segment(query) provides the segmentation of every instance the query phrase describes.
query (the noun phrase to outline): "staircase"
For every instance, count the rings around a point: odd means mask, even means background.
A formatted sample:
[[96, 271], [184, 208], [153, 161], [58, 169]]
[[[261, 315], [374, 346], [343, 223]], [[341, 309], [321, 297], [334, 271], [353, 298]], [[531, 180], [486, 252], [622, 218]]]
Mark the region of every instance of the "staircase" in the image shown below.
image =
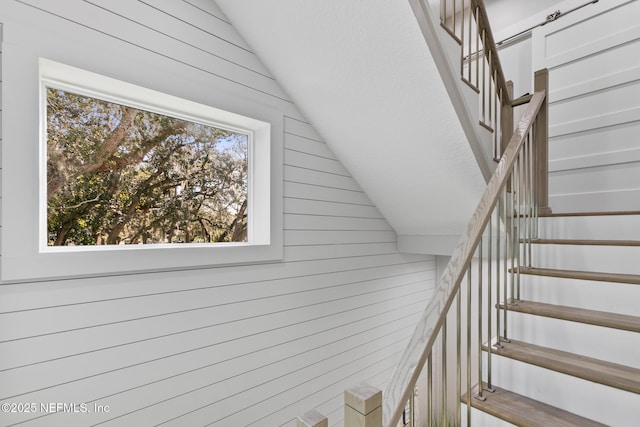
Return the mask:
[[[510, 82], [505, 81], [482, 0], [409, 0], [427, 41], [444, 46], [450, 67], [440, 72], [459, 75], [461, 83], [448, 86], [451, 95], [462, 88], [474, 92], [472, 97], [462, 89], [457, 98], [465, 98], [466, 108], [456, 108], [462, 119], [491, 132], [490, 151], [498, 163], [464, 235], [443, 272], [432, 301], [427, 306], [384, 393], [363, 384], [346, 391], [345, 396], [345, 426], [508, 426], [594, 426], [635, 427], [640, 425], [640, 223], [640, 212], [552, 214], [548, 202], [548, 79], [546, 69], [535, 72], [533, 94], [513, 100]], [[513, 107], [527, 104], [519, 123], [513, 127]], [[478, 118], [470, 112], [479, 105]], [[440, 52], [429, 45], [435, 57]], [[353, 425], [346, 414], [353, 415]], [[434, 17], [440, 8], [439, 21]]]
[[[471, 407], [518, 426], [637, 426], [640, 403], [640, 279], [640, 214], [566, 215], [541, 218], [540, 238], [533, 241], [532, 267], [520, 266], [521, 282], [520, 299], [507, 305], [510, 342], [501, 342], [502, 348], [493, 347], [492, 371], [495, 375], [496, 393], [484, 393], [486, 400], [471, 399]], [[497, 419], [489, 425], [500, 425]], [[468, 402], [466, 394], [462, 402]]]

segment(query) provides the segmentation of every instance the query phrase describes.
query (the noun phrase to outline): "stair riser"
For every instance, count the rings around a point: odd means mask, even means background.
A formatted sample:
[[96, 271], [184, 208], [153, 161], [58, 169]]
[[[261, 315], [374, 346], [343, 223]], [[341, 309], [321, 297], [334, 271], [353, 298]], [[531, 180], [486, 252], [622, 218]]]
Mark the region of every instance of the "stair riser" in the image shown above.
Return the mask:
[[612, 388], [531, 365], [494, 355], [492, 359], [493, 370], [492, 374], [494, 382], [502, 387], [512, 391], [599, 422], [618, 427], [636, 427], [638, 423], [638, 407], [640, 407], [640, 395]]
[[510, 311], [507, 318], [508, 330], [508, 337], [517, 340], [557, 349], [640, 369], [640, 334], [632, 332], [596, 326]]
[[561, 278], [529, 275], [521, 275], [521, 299], [566, 306], [573, 306], [582, 308], [636, 316], [640, 316], [640, 285]]
[[539, 224], [540, 238], [546, 238], [568, 239], [635, 240], [640, 240], [640, 215], [613, 215], [615, 216], [555, 217], [540, 218]]
[[539, 244], [533, 244], [532, 249], [532, 267], [589, 271], [625, 274], [640, 274], [640, 247], [623, 247], [601, 246], [571, 245]]

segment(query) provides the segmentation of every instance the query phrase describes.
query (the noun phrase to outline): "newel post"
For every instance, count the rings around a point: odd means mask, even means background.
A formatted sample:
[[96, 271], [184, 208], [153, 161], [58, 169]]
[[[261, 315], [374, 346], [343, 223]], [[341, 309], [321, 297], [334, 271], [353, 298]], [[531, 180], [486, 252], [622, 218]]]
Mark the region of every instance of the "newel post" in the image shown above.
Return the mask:
[[513, 125], [513, 108], [511, 104], [513, 97], [513, 88], [514, 86], [512, 81], [508, 81], [505, 83], [507, 90], [507, 94], [503, 95], [502, 101], [501, 112], [501, 151], [499, 154], [499, 158], [505, 150], [514, 132]]
[[362, 383], [345, 390], [344, 397], [345, 404], [344, 409], [344, 427], [382, 427], [382, 391], [365, 383]]
[[304, 415], [297, 418], [297, 427], [328, 427], [328, 419], [323, 415], [319, 412], [314, 409], [307, 412]]
[[545, 90], [545, 96], [544, 102], [540, 109], [535, 125], [535, 145], [537, 169], [537, 186], [536, 195], [539, 215], [547, 215], [551, 213], [551, 208], [549, 207], [548, 192], [548, 100], [549, 96], [548, 71], [546, 68], [534, 72], [534, 92]]

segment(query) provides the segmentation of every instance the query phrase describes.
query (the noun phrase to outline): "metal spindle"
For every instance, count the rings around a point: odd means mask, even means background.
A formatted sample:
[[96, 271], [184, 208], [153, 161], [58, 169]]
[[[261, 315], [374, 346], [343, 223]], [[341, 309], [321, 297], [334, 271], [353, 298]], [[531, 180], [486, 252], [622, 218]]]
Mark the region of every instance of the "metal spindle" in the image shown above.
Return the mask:
[[[516, 233], [516, 220], [515, 207], [514, 205], [516, 197], [516, 188], [515, 167], [516, 163], [515, 164], [510, 176], [511, 188], [510, 207], [509, 211], [511, 216], [511, 232], [509, 236], [510, 245], [509, 248], [509, 256], [511, 260], [510, 281], [510, 291], [511, 302], [513, 302], [515, 279], [515, 259], [516, 257], [515, 252], [514, 237]], [[517, 162], [516, 158], [514, 162]]]
[[414, 391], [411, 395], [409, 402], [409, 410], [410, 414], [409, 423], [410, 427], [414, 427], [416, 426], [415, 417], [415, 388]]
[[492, 111], [492, 99], [493, 75], [493, 52], [489, 50], [488, 53], [488, 65], [489, 69], [488, 90], [488, 94], [486, 94], [488, 105], [488, 111], [489, 119], [487, 124], [492, 128], [495, 126], [493, 122]]
[[456, 350], [456, 361], [457, 359], [456, 368], [456, 426], [461, 426], [461, 291], [459, 288], [456, 297]]
[[471, 427], [471, 401], [472, 397], [471, 390], [471, 269], [470, 264], [467, 268], [467, 334], [467, 397], [467, 426]]
[[[538, 157], [535, 153], [533, 146], [533, 141], [537, 141], [535, 132], [537, 131], [534, 125], [531, 129], [531, 137], [532, 143], [531, 149], [534, 153], [533, 158], [533, 181], [537, 188], [538, 182]], [[534, 190], [533, 194], [534, 218], [536, 219], [534, 224], [535, 228], [533, 235], [536, 239], [540, 238], [538, 226], [538, 199]]]
[[[480, 53], [481, 52], [480, 41], [480, 27], [478, 21], [478, 13], [479, 9], [476, 7], [474, 10], [474, 15], [476, 26], [476, 50], [475, 48], [476, 54], [476, 78], [475, 85], [477, 89], [480, 86], [479, 79], [480, 72], [479, 71], [481, 64], [484, 61]], [[471, 9], [471, 4], [470, 7]]]
[[456, 13], [456, 0], [453, 0], [452, 17], [452, 30], [453, 34], [456, 34], [456, 17], [455, 19]]
[[[482, 75], [482, 96], [481, 94], [482, 100], [482, 122], [486, 124], [487, 120], [486, 119], [486, 65], [483, 60]], [[486, 56], [486, 31], [482, 28], [482, 42], [483, 52]]]
[[446, 347], [447, 325], [447, 320], [445, 316], [441, 331], [442, 337], [442, 358], [442, 398], [441, 407], [442, 413], [441, 415], [442, 425], [446, 425], [446, 413], [447, 391], [447, 354]]
[[500, 110], [497, 105], [502, 105], [499, 98], [498, 93], [498, 83], [497, 85], [498, 77], [497, 68], [495, 72], [494, 97], [494, 146], [497, 152], [497, 147], [501, 140], [499, 137], [499, 133], [501, 128], [501, 121], [498, 116]]
[[523, 192], [524, 214], [523, 220], [524, 222], [523, 228], [524, 230], [522, 243], [523, 249], [523, 266], [528, 265], [528, 259], [529, 253], [527, 249], [529, 244], [528, 237], [528, 231], [529, 223], [528, 218], [529, 214], [528, 207], [529, 183], [528, 178], [528, 158], [527, 143], [528, 135], [527, 135], [524, 142], [521, 155], [523, 159]]
[[515, 195], [516, 193], [517, 218], [518, 218], [515, 243], [516, 253], [516, 301], [520, 301], [520, 276], [521, 254], [521, 246], [520, 244], [522, 228], [521, 224], [522, 216], [521, 212], [522, 180], [522, 152], [517, 157], [517, 185]]
[[461, 47], [461, 52], [460, 69], [461, 77], [464, 79], [465, 72], [464, 71], [465, 45], [464, 40], [464, 29], [465, 25], [464, 16], [465, 16], [464, 11], [464, 6], [461, 11], [461, 33], [460, 37]]
[[433, 372], [432, 365], [432, 354], [430, 351], [427, 361], [427, 426], [432, 427], [432, 422], [433, 414], [432, 416], [433, 400], [433, 385], [432, 370]]
[[505, 191], [504, 216], [509, 222], [509, 228], [510, 234], [507, 230], [504, 234], [505, 249], [504, 276], [504, 305], [502, 308], [504, 333], [501, 336], [505, 339], [502, 341], [510, 342], [507, 333], [507, 312], [509, 305], [509, 296], [507, 289], [510, 283], [514, 283], [512, 279], [513, 269], [507, 277], [507, 264], [510, 259], [513, 266], [513, 258], [511, 255], [513, 250], [510, 238], [513, 234], [513, 215], [509, 211], [513, 212], [513, 171], [508, 179], [511, 185], [511, 196], [507, 201], [507, 194]]
[[533, 194], [533, 166], [532, 162], [533, 157], [531, 133], [526, 140], [527, 144], [528, 152], [528, 207], [527, 211], [529, 216], [528, 239], [528, 259], [527, 267], [532, 268], [532, 255], [533, 233], [534, 220]]
[[492, 317], [491, 313], [492, 309], [491, 305], [492, 301], [492, 277], [493, 263], [492, 259], [493, 223], [493, 219], [494, 213], [492, 212], [489, 218], [488, 231], [488, 255], [487, 257], [488, 261], [487, 294], [487, 338], [488, 342], [487, 349], [487, 386], [486, 391], [493, 392], [492, 383], [492, 369], [491, 364], [492, 348], [491, 337]]
[[478, 250], [478, 318], [478, 349], [477, 347], [478, 355], [478, 391], [475, 397], [480, 400], [484, 400], [486, 399], [483, 395], [482, 376], [482, 302], [483, 274], [482, 270], [483, 258], [483, 238], [481, 235]]
[[[496, 259], [497, 263], [496, 268], [496, 340], [497, 338], [496, 347], [501, 349], [500, 327], [501, 329], [500, 318], [500, 306], [501, 284], [500, 278], [501, 276], [501, 223], [501, 217], [503, 210], [503, 197], [506, 197], [506, 188], [502, 189], [503, 194], [498, 199], [497, 222], [496, 251]], [[504, 263], [505, 269], [505, 281], [506, 279], [506, 262]], [[505, 232], [506, 230], [506, 219], [505, 221]], [[505, 252], [506, 254], [506, 247]]]
[[472, 84], [472, 69], [471, 65], [473, 61], [472, 58], [472, 35], [473, 31], [472, 24], [474, 20], [472, 14], [471, 3], [469, 9], [468, 42], [468, 55], [469, 61], [468, 76], [468, 80], [469, 84]]

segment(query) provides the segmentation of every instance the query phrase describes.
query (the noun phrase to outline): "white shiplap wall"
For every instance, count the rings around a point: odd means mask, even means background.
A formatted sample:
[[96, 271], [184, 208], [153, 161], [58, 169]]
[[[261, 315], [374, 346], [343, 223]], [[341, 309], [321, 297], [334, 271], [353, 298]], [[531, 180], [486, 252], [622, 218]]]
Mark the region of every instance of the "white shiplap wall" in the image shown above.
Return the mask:
[[640, 2], [636, 0], [609, 0], [580, 10], [564, 18], [534, 30], [532, 40], [534, 69], [546, 67], [550, 71], [549, 116], [549, 179], [550, 205], [554, 212], [640, 210], [640, 144], [638, 134], [640, 127], [640, 28], [637, 21], [640, 14]]
[[[127, 426], [164, 425], [187, 426], [269, 426], [294, 425], [294, 417], [315, 406], [330, 417], [330, 425], [342, 425], [342, 392], [345, 387], [364, 380], [383, 388], [433, 290], [436, 264], [432, 257], [400, 255], [396, 250], [395, 233], [215, 5], [210, 0], [15, 0], [2, 0], [0, 18], [6, 31], [15, 31], [26, 48], [64, 42], [131, 58], [128, 64], [103, 63], [112, 73], [137, 61], [156, 68], [147, 83], [158, 88], [175, 75], [191, 77], [195, 84], [205, 84], [280, 111], [284, 114], [284, 262], [270, 264], [0, 285], [0, 403], [36, 403], [36, 413], [0, 413], [0, 426], [83, 426], [90, 425]], [[97, 405], [108, 405], [109, 412], [86, 414], [42, 411], [41, 403], [86, 403], [91, 411]], [[59, 62], [83, 53], [61, 49]], [[167, 83], [167, 91], [181, 92]], [[18, 100], [2, 98], [4, 105]]]

